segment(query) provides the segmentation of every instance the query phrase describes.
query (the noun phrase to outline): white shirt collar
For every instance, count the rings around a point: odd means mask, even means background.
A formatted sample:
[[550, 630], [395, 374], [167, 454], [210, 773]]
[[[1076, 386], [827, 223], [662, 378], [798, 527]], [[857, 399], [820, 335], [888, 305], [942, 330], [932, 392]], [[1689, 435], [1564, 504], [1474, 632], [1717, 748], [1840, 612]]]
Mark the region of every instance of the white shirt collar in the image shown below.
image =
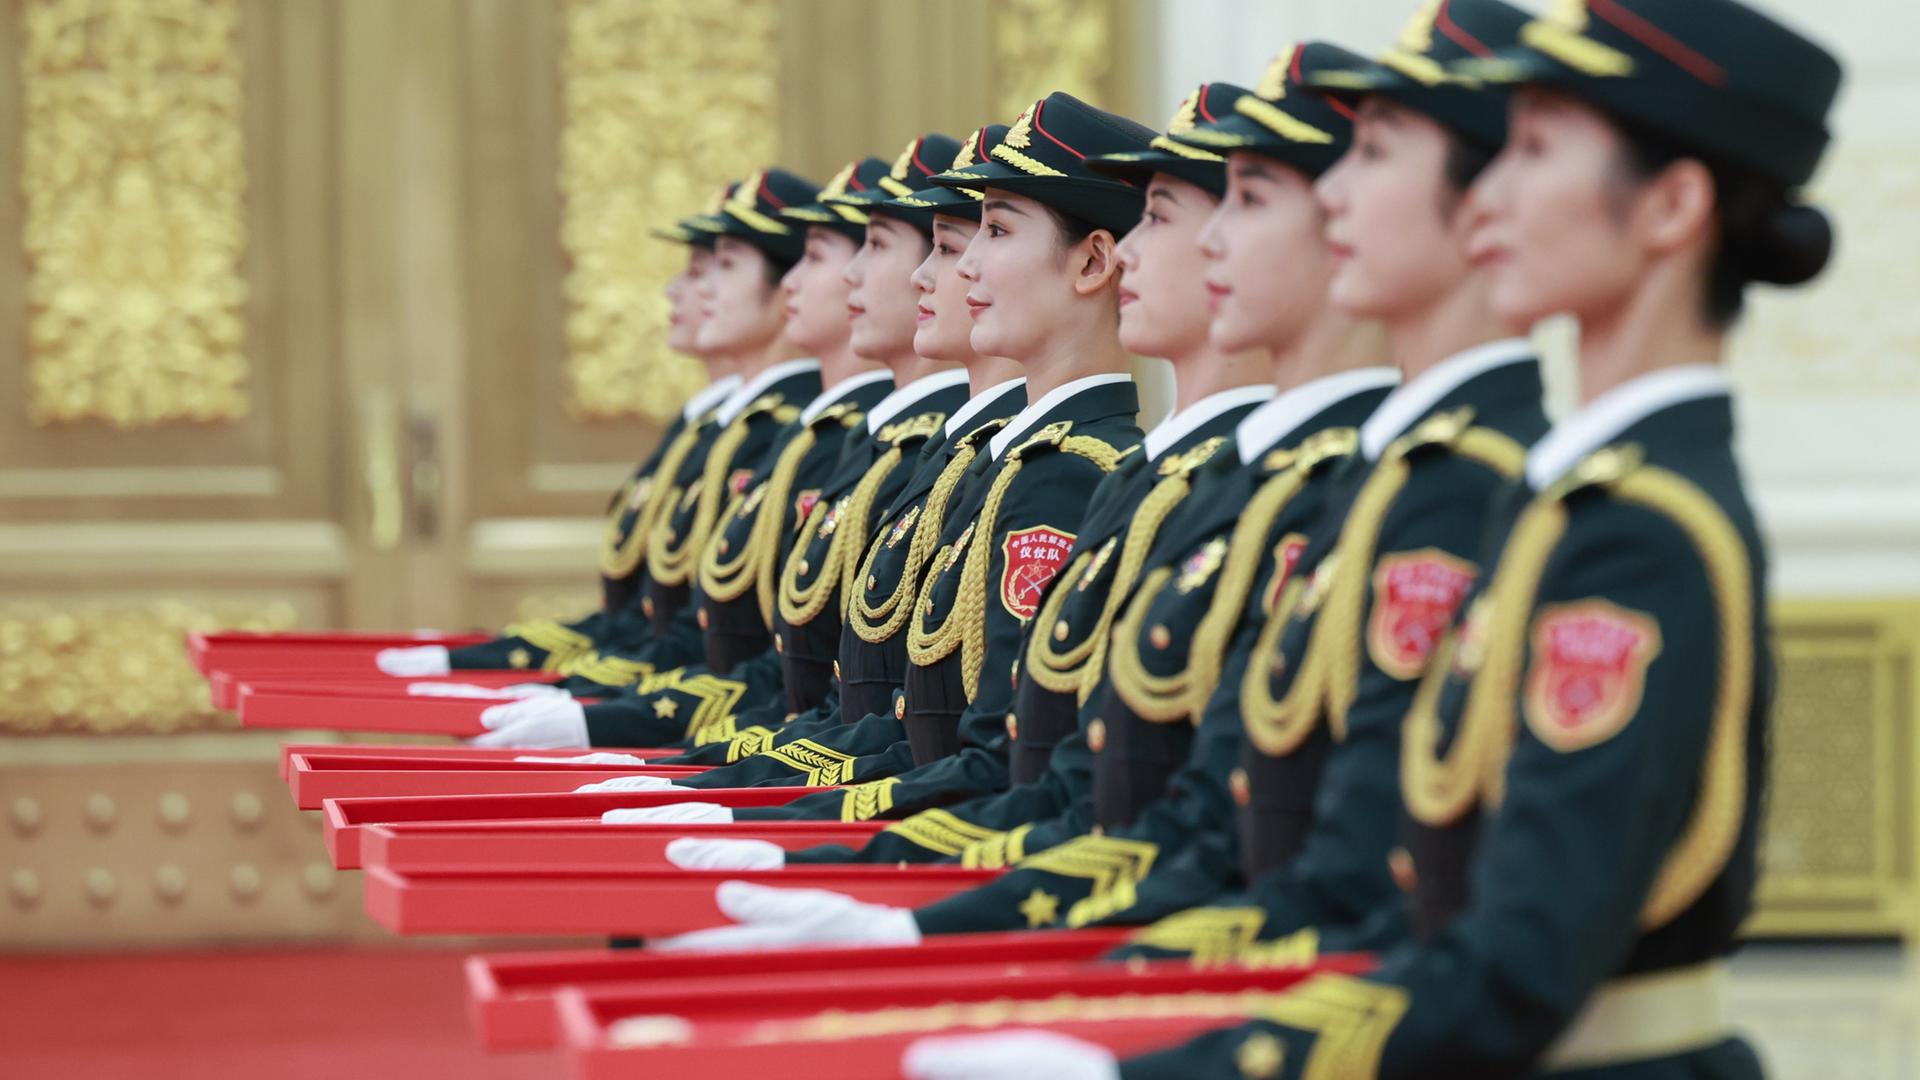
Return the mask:
[[1083, 392], [1103, 386], [1132, 382], [1131, 374], [1107, 373], [1073, 380], [1050, 391], [1039, 400], [1031, 403], [989, 441], [990, 456], [997, 460], [1015, 441], [1027, 435], [1041, 419], [1059, 405]]
[[1677, 366], [1642, 375], [1604, 393], [1555, 424], [1528, 454], [1526, 473], [1530, 487], [1539, 492], [1559, 479], [1586, 457], [1610, 444], [1635, 423], [1665, 408], [1688, 401], [1731, 393], [1730, 381], [1723, 370], [1712, 363]]
[[928, 375], [895, 389], [866, 413], [869, 432], [875, 433], [906, 409], [939, 391], [953, 386], [966, 384], [968, 377], [964, 369], [952, 369]]
[[769, 387], [784, 379], [810, 370], [817, 371], [820, 365], [817, 359], [803, 358], [777, 363], [764, 370], [735, 390], [720, 406], [715, 419], [723, 426], [728, 425]]
[[1251, 464], [1302, 425], [1334, 404], [1364, 391], [1393, 386], [1399, 382], [1400, 374], [1396, 367], [1380, 366], [1348, 370], [1308, 381], [1283, 392], [1242, 419], [1235, 432], [1242, 465]]
[[1532, 344], [1526, 338], [1514, 338], [1483, 344], [1453, 355], [1393, 391], [1364, 423], [1360, 431], [1361, 449], [1368, 460], [1377, 460], [1391, 442], [1404, 433], [1449, 393], [1476, 376], [1505, 365], [1533, 359], [1535, 354]]
[[692, 395], [683, 406], [682, 416], [685, 421], [691, 423], [703, 415], [718, 402], [731, 393], [739, 386], [742, 380], [737, 374], [729, 374], [712, 382]]
[[891, 372], [883, 369], [864, 372], [843, 379], [826, 389], [802, 410], [799, 419], [803, 425], [810, 424], [832, 405], [843, 400], [854, 391], [877, 382], [891, 380]]
[[1263, 384], [1234, 388], [1214, 393], [1169, 416], [1145, 435], [1142, 446], [1143, 455], [1147, 461], [1155, 461], [1180, 440], [1208, 421], [1235, 407], [1245, 404], [1257, 405], [1273, 398], [1278, 391], [1272, 385]]
[[1016, 388], [1023, 389], [1027, 380], [1023, 377], [1005, 381], [974, 395], [951, 416], [947, 422], [945, 432], [948, 441], [966, 429], [974, 417], [990, 404], [995, 402]]

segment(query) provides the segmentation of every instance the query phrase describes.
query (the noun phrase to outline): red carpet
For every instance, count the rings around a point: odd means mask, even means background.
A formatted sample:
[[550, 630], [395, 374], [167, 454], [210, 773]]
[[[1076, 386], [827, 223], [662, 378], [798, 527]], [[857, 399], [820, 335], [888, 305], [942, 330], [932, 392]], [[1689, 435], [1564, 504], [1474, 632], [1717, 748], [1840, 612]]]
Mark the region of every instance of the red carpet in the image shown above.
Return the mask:
[[489, 1055], [479, 1051], [466, 1018], [461, 952], [314, 951], [139, 953], [0, 957], [0, 1076], [10, 1080], [176, 1080], [256, 1080], [403, 1077], [407, 1080], [507, 1080], [564, 1077], [568, 1070], [558, 1054]]

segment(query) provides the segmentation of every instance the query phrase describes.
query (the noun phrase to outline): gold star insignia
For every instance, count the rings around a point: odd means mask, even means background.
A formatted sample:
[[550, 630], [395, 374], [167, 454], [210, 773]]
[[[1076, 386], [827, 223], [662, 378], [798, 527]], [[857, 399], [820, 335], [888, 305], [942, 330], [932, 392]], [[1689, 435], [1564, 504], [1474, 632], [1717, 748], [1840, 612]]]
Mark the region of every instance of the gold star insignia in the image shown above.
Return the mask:
[[1036, 929], [1056, 923], [1058, 919], [1059, 898], [1035, 887], [1026, 900], [1019, 905], [1018, 910], [1027, 918], [1030, 929]]
[[662, 698], [655, 701], [654, 706], [654, 711], [657, 717], [665, 719], [671, 719], [677, 715], [678, 703], [672, 699]]
[[510, 667], [517, 670], [523, 670], [531, 666], [532, 658], [530, 652], [524, 648], [515, 648], [509, 654], [507, 658]]
[[1236, 1064], [1242, 1076], [1248, 1080], [1270, 1080], [1280, 1075], [1285, 1059], [1285, 1046], [1272, 1034], [1262, 1032], [1251, 1036], [1241, 1044], [1235, 1055]]

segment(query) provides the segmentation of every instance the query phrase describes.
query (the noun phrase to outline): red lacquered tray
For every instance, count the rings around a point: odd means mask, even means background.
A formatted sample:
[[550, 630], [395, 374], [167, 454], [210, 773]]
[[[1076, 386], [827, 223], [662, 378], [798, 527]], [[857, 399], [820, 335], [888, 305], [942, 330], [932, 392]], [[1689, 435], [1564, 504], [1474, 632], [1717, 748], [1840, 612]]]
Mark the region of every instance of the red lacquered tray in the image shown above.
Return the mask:
[[300, 692], [358, 687], [382, 695], [394, 692], [406, 693], [406, 687], [414, 683], [445, 682], [492, 688], [529, 683], [550, 683], [554, 679], [546, 673], [504, 669], [465, 670], [438, 677], [396, 677], [377, 672], [331, 672], [302, 669], [271, 668], [236, 671], [216, 671], [208, 676], [211, 701], [215, 707], [231, 711], [238, 708], [242, 687]]
[[471, 633], [455, 634], [331, 633], [273, 633], [221, 632], [187, 634], [187, 646], [190, 659], [202, 675], [217, 670], [235, 670], [248, 667], [343, 668], [377, 671], [373, 657], [383, 649], [442, 644], [450, 649], [492, 640], [491, 635]]
[[584, 784], [642, 773], [670, 778], [705, 772], [703, 766], [656, 766], [652, 767], [521, 763], [510, 760], [470, 761], [454, 758], [406, 758], [390, 764], [371, 764], [364, 758], [310, 754], [294, 755], [289, 784], [299, 810], [318, 810], [328, 798], [572, 792]]
[[427, 745], [371, 743], [285, 743], [281, 748], [279, 771], [282, 781], [288, 781], [291, 775], [291, 758], [297, 754], [322, 754], [335, 757], [354, 757], [377, 765], [384, 762], [396, 765], [409, 759], [432, 758], [483, 761], [510, 761], [517, 756], [563, 757], [605, 752], [626, 754], [642, 758], [668, 757], [682, 752], [673, 748], [573, 748], [544, 750], [519, 748], [480, 748], [455, 744]]
[[940, 866], [901, 869], [871, 865], [749, 872], [699, 871], [654, 867], [590, 873], [542, 872], [483, 874], [402, 874], [381, 866], [365, 870], [365, 910], [377, 923], [400, 934], [598, 934], [658, 937], [731, 923], [716, 905], [715, 890], [724, 881], [739, 880], [784, 887], [829, 889], [868, 902], [901, 907], [918, 907], [991, 880], [1002, 871]]
[[1004, 977], [1013, 977], [1021, 965], [1065, 961], [1093, 961], [1121, 943], [1131, 931], [1124, 928], [947, 936], [910, 947], [840, 947], [737, 954], [679, 954], [624, 950], [579, 950], [476, 955], [465, 962], [471, 1016], [483, 1047], [495, 1051], [551, 1048], [559, 1043], [554, 999], [562, 988], [573, 987], [592, 995], [663, 987], [766, 986], [773, 980], [803, 978], [817, 986], [859, 986], [875, 974], [897, 969], [996, 965]]
[[[990, 969], [967, 968], [949, 975], [904, 969], [837, 993], [803, 993], [788, 985], [726, 994], [684, 993], [675, 1001], [648, 989], [629, 994], [563, 989], [556, 997], [558, 1019], [578, 1076], [591, 1080], [696, 1074], [704, 1080], [751, 1080], [775, 1074], [783, 1080], [832, 1080], [848, 1076], [893, 1076], [908, 1045], [928, 1035], [977, 1033], [999, 1027], [1039, 1026], [1104, 1045], [1122, 1057], [1164, 1047], [1257, 1014], [1260, 1004], [1315, 973], [1361, 973], [1372, 965], [1367, 957], [1333, 956], [1301, 969], [1196, 969], [1185, 961], [1133, 964], [1044, 963], [1029, 965], [1015, 979]], [[638, 1021], [637, 1029], [622, 1031], [624, 1021]]]
[[589, 825], [509, 822], [478, 825], [451, 823], [370, 825], [361, 836], [359, 856], [363, 868], [383, 866], [401, 873], [506, 873], [557, 870], [588, 872], [652, 866], [667, 867], [665, 848], [672, 840], [684, 837], [765, 840], [792, 851], [823, 844], [861, 845], [887, 822], [834, 822], [777, 822], [691, 825], [681, 824]]
[[365, 828], [372, 825], [412, 822], [487, 822], [528, 821], [549, 824], [595, 825], [606, 810], [660, 806], [693, 800], [735, 807], [782, 805], [806, 795], [833, 789], [806, 787], [757, 787], [685, 791], [489, 795], [344, 799], [328, 799], [323, 803], [325, 843], [337, 869], [352, 869], [360, 866], [359, 845]]
[[445, 735], [468, 737], [485, 732], [479, 716], [486, 709], [503, 702], [471, 699], [317, 696], [246, 688], [241, 694], [239, 713], [242, 728], [325, 730]]

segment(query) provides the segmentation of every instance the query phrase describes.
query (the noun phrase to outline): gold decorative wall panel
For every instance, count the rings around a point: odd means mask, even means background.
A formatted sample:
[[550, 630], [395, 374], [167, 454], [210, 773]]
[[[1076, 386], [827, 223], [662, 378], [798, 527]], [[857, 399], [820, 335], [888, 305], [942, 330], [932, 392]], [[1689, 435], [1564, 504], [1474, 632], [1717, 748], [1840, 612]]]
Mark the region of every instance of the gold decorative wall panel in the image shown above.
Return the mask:
[[649, 235], [650, 229], [701, 209], [720, 185], [772, 160], [777, 143], [776, 121], [779, 72], [776, 5], [770, 0], [567, 0], [560, 67], [564, 114], [559, 178], [565, 207], [561, 241], [572, 262], [565, 283], [570, 412], [580, 419], [603, 420], [635, 415], [663, 420], [705, 379], [698, 365], [665, 349], [663, 284], [679, 269], [684, 251]]
[[102, 420], [122, 428], [236, 419], [248, 413], [245, 304], [249, 292], [240, 264], [247, 244], [242, 109], [242, 60], [237, 38], [238, 0], [24, 0], [19, 29], [23, 83], [21, 182], [25, 206], [24, 241], [29, 263], [29, 415], [36, 425]]
[[72, 606], [16, 602], [0, 604], [0, 734], [76, 731], [100, 734], [169, 733], [234, 726], [234, 717], [211, 709], [206, 681], [192, 668], [185, 653], [184, 634], [189, 630], [290, 628], [296, 620], [291, 604], [222, 602], [201, 605], [177, 601], [142, 603], [102, 601]]
[[1920, 892], [1916, 892], [1916, 844], [1920, 844], [1920, 809], [1914, 794], [1920, 783], [1920, 747], [1916, 747], [1916, 679], [1920, 677], [1920, 605], [1896, 602], [1795, 602], [1776, 606], [1779, 687], [1773, 714], [1767, 829], [1763, 835], [1762, 880], [1752, 932], [1764, 935], [1920, 934]]
[[1060, 90], [1107, 108], [1125, 110], [1129, 103], [1116, 100], [1111, 78], [1116, 65], [1126, 61], [1120, 53], [1121, 34], [1115, 0], [997, 0], [993, 16], [993, 55], [997, 86], [997, 116], [1008, 123], [1038, 97]]

